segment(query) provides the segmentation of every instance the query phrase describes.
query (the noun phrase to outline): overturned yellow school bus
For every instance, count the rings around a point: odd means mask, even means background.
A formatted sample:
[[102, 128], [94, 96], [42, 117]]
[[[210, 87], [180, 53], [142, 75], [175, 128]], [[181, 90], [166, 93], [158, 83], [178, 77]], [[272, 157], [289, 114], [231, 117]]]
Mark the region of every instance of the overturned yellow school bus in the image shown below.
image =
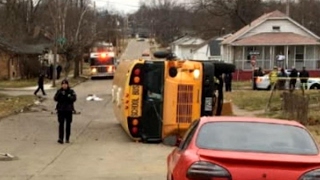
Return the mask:
[[203, 116], [221, 115], [223, 102], [223, 83], [214, 83], [214, 77], [222, 82], [221, 74], [234, 72], [236, 66], [227, 63], [208, 61], [184, 60], [178, 60], [172, 57], [171, 53], [163, 52], [156, 52], [153, 57], [160, 58], [167, 58], [164, 60], [142, 60], [144, 59], [122, 61], [118, 66], [113, 80], [112, 97], [114, 112], [117, 119], [130, 137], [134, 140], [146, 142], [160, 142], [165, 138], [172, 135], [183, 135], [193, 121]]

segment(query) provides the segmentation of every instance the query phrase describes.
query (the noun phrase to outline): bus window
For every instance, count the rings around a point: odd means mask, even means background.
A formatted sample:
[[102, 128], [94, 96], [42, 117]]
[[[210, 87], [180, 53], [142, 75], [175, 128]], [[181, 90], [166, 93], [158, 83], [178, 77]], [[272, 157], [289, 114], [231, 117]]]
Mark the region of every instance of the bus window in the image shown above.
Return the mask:
[[94, 66], [105, 65], [114, 65], [114, 58], [112, 57], [107, 57], [103, 59], [97, 58], [91, 58], [90, 61], [90, 66]]
[[[148, 98], [153, 98], [157, 99], [162, 100], [163, 92], [163, 76], [164, 78], [163, 70], [164, 70], [162, 66], [156, 65], [160, 63], [154, 63], [150, 64], [146, 63], [146, 67], [145, 72], [146, 76], [144, 84], [146, 88]], [[162, 63], [163, 65], [163, 62]]]

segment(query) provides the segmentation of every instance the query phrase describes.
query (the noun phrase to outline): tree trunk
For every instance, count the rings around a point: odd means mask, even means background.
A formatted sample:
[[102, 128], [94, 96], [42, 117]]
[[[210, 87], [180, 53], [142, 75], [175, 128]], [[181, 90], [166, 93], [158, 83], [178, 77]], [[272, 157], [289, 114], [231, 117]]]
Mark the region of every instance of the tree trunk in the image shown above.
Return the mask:
[[80, 58], [78, 55], [74, 60], [74, 78], [78, 78], [80, 75]]

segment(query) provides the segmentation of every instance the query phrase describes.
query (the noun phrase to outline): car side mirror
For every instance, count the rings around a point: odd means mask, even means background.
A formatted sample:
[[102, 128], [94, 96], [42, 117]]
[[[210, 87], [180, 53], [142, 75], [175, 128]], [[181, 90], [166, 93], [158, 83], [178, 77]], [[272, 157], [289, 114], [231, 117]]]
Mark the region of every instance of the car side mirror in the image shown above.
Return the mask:
[[175, 135], [171, 135], [166, 137], [163, 139], [163, 144], [169, 146], [177, 146], [177, 147], [179, 146], [181, 142], [181, 138], [179, 136]]

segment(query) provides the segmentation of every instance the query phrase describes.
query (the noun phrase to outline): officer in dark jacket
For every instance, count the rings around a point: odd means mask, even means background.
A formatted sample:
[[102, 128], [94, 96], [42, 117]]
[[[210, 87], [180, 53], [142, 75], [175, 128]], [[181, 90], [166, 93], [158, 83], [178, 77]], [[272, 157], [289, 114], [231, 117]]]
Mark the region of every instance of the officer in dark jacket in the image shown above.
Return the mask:
[[71, 127], [72, 119], [74, 108], [74, 103], [77, 99], [75, 91], [69, 87], [69, 84], [67, 80], [63, 80], [61, 83], [61, 87], [56, 93], [54, 97], [54, 99], [57, 103], [56, 108], [58, 116], [59, 128], [59, 136], [58, 143], [63, 144], [64, 134], [64, 125], [66, 122], [66, 143], [69, 143], [69, 140], [71, 132]]
[[289, 84], [290, 90], [294, 90], [295, 89], [298, 75], [298, 72], [295, 67], [292, 67], [292, 69], [290, 75], [289, 74], [290, 79]]
[[225, 87], [225, 91], [227, 92], [231, 92], [232, 90], [232, 73], [226, 73], [224, 76]]
[[45, 96], [46, 94], [44, 90], [44, 74], [42, 73], [40, 73], [38, 80], [38, 88], [35, 90], [34, 95], [38, 95], [36, 94], [40, 91], [38, 90], [41, 90], [43, 95]]
[[304, 89], [307, 89], [307, 84], [309, 76], [309, 72], [307, 71], [305, 67], [303, 67], [303, 68], [299, 75], [300, 77], [301, 84]]

